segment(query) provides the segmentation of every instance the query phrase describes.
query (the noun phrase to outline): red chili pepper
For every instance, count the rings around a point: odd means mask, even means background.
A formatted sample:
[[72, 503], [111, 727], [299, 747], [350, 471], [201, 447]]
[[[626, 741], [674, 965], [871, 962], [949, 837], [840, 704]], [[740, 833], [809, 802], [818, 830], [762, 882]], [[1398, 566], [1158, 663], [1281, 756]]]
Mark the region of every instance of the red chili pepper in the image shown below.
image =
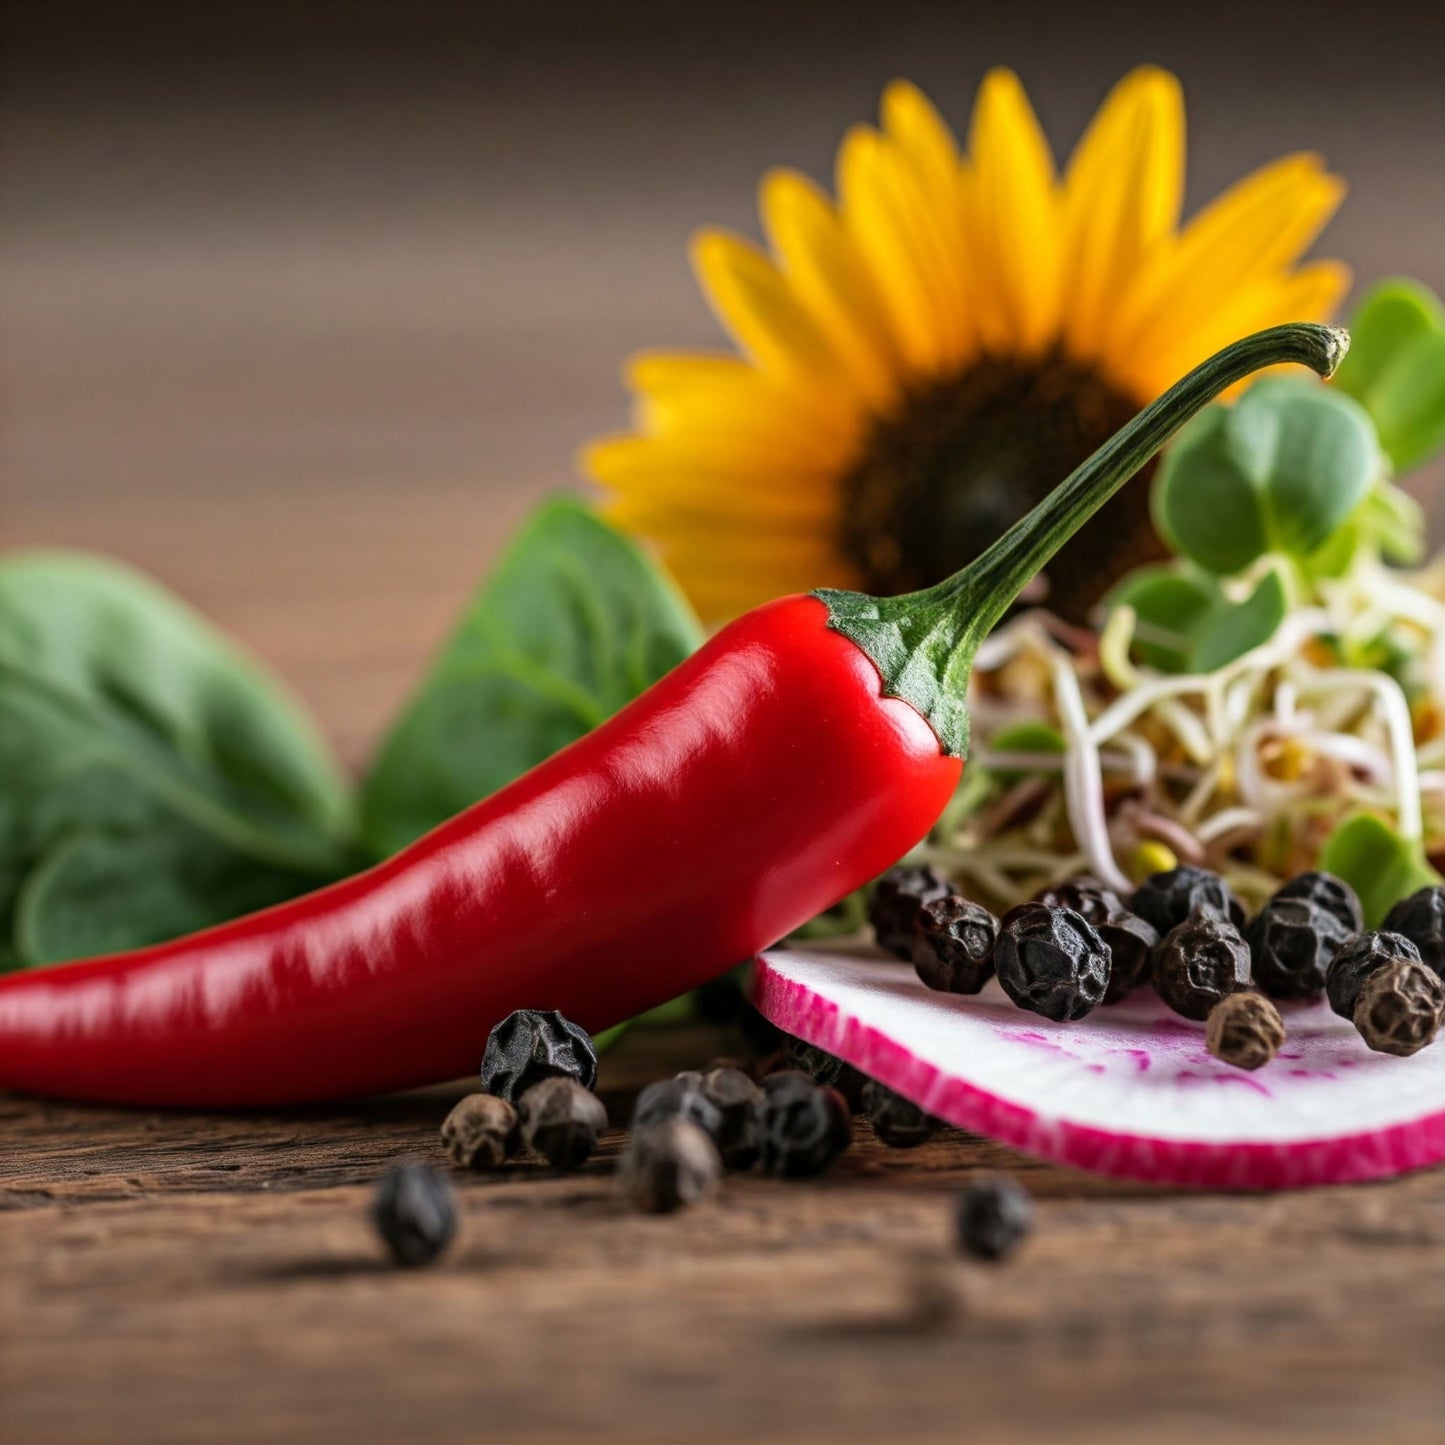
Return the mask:
[[1260, 333], [1221, 352], [1149, 407], [977, 561], [936, 588], [894, 599], [830, 591], [774, 601], [732, 623], [663, 680], [594, 732], [369, 872], [277, 907], [163, 945], [0, 979], [0, 1086], [73, 1098], [152, 1105], [234, 1106], [291, 1103], [418, 1085], [472, 1073], [492, 1025], [517, 1007], [557, 1009], [593, 1032], [628, 1018], [749, 958], [881, 872], [924, 837], [955, 790], [968, 740], [963, 695], [975, 647], [1046, 560], [1194, 411], [1256, 368], [1295, 360], [1328, 375], [1344, 351], [1344, 334], [1303, 324]]

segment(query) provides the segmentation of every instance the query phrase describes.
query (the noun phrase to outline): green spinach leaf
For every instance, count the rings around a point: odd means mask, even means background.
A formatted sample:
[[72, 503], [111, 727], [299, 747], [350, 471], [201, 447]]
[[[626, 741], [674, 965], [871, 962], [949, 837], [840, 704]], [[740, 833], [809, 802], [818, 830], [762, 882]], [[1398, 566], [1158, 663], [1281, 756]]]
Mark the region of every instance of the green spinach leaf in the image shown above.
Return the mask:
[[675, 587], [639, 549], [578, 501], [561, 497], [544, 505], [511, 545], [383, 744], [363, 785], [363, 835], [375, 856], [387, 856], [449, 817], [512, 780], [604, 721], [691, 653], [701, 641], [700, 625]]
[[[347, 872], [358, 859], [348, 787], [306, 715], [270, 675], [165, 590], [118, 563], [78, 554], [37, 552], [0, 559], [0, 893], [0, 966], [40, 963], [154, 942], [311, 888]], [[147, 871], [184, 855], [185, 865], [163, 880]]]

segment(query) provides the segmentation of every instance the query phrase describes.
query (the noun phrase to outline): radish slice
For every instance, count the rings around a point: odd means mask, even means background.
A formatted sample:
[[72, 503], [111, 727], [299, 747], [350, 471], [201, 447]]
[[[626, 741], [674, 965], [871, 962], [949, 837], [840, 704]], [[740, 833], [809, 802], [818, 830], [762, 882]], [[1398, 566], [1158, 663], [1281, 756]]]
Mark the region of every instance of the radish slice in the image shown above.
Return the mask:
[[926, 990], [907, 966], [863, 944], [834, 943], [770, 950], [754, 964], [753, 1002], [777, 1026], [842, 1058], [946, 1122], [1002, 1141], [1042, 1158], [1102, 1173], [1166, 1184], [1223, 1189], [1280, 1189], [1389, 1176], [1445, 1160], [1445, 1041], [1408, 1060], [1370, 1053], [1350, 1023], [1334, 1015], [1324, 1003], [1285, 1007], [1287, 1041], [1276, 1059], [1254, 1074], [1231, 1068], [1208, 1055], [1202, 1026], [1177, 1017], [1147, 990], [1073, 1024], [1055, 1024], [1015, 1007], [995, 982], [974, 998]]

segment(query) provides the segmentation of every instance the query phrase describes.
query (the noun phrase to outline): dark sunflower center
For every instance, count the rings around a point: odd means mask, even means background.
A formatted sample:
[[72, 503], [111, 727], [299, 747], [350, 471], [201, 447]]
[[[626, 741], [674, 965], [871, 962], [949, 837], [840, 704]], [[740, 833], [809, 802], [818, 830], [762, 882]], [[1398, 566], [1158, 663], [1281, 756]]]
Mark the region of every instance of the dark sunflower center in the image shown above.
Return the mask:
[[[1037, 359], [982, 358], [957, 375], [931, 382], [908, 393], [898, 411], [874, 424], [860, 461], [843, 483], [841, 539], [842, 552], [861, 572], [865, 591], [888, 596], [939, 582], [975, 556], [1029, 510], [1136, 413], [1140, 406], [1091, 367], [1056, 353]], [[1149, 522], [1148, 485], [1138, 478], [1117, 494], [1056, 558], [1048, 569], [1050, 605], [1068, 616], [1081, 617], [1109, 583], [1138, 562], [1162, 554]]]

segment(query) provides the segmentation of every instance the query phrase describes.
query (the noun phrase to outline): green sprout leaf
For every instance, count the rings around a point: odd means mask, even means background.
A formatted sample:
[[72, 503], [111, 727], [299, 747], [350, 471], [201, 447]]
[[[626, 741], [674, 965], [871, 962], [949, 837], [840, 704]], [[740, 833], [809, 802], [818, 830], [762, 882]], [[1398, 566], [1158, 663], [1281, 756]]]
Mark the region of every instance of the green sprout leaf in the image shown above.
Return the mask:
[[600, 724], [690, 654], [701, 641], [700, 625], [679, 592], [642, 551], [575, 499], [559, 498], [545, 504], [518, 535], [386, 738], [363, 785], [363, 835], [375, 856], [387, 856], [451, 816], [504, 785]]
[[1196, 637], [1206, 625], [1211, 614], [1225, 599], [1214, 579], [1167, 564], [1139, 568], [1122, 581], [1109, 600], [1111, 606], [1127, 605], [1135, 611], [1137, 621], [1132, 650], [1140, 662], [1165, 673], [1188, 673]]
[[1182, 431], [1162, 463], [1154, 491], [1155, 525], [1174, 550], [1220, 577], [1238, 573], [1272, 550], [1302, 560], [1320, 548], [1346, 521], [1365, 498], [1382, 467], [1371, 418], [1356, 401], [1311, 381], [1279, 376], [1258, 383], [1233, 407], [1213, 406]]
[[1277, 631], [1288, 610], [1288, 592], [1277, 570], [1267, 572], [1243, 601], [1232, 600], [1212, 577], [1167, 564], [1138, 569], [1121, 583], [1110, 598], [1110, 606], [1128, 605], [1137, 614], [1133, 650], [1140, 662], [1167, 673], [1197, 673], [1217, 670], [1267, 641]]
[[1392, 825], [1373, 813], [1357, 813], [1335, 827], [1322, 852], [1319, 867], [1346, 880], [1359, 896], [1367, 926], [1376, 929], [1394, 903], [1421, 888], [1445, 882], [1441, 875], [1426, 862], [1420, 842], [1401, 837]]
[[[1061, 732], [1045, 723], [1034, 720], [1028, 720], [1003, 728], [989, 739], [990, 753], [1063, 754], [1067, 749], [1066, 740]], [[993, 775], [1001, 784], [1010, 785], [1027, 776], [1023, 772], [1005, 768], [993, 768]]]
[[0, 967], [41, 964], [153, 943], [301, 893], [342, 875], [359, 862], [347, 785], [307, 716], [272, 677], [177, 599], [152, 582], [117, 563], [76, 553], [23, 553], [0, 560]]
[[1190, 658], [1190, 671], [1201, 673], [1217, 670], [1268, 641], [1284, 621], [1289, 605], [1287, 590], [1282, 579], [1275, 570], [1264, 575], [1248, 597], [1238, 603], [1225, 601], [1213, 609], [1197, 632]]
[[1334, 386], [1358, 400], [1374, 420], [1381, 444], [1398, 474], [1415, 467], [1445, 445], [1445, 308], [1431, 290], [1415, 281], [1399, 278], [1380, 283], [1367, 294], [1350, 323], [1351, 347], [1334, 380]]

